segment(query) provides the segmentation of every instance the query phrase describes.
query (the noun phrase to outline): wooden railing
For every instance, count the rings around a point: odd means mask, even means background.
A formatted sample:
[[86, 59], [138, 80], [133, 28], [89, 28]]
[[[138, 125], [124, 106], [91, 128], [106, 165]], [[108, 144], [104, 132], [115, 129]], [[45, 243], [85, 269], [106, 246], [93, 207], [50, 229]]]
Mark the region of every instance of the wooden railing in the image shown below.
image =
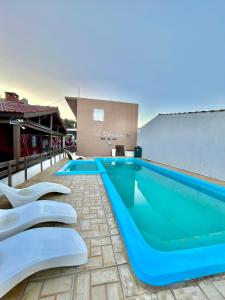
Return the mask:
[[41, 168], [41, 173], [43, 170], [43, 162], [47, 160], [48, 159], [50, 159], [50, 164], [52, 167], [53, 163], [53, 159], [55, 164], [56, 162], [56, 155], [60, 155], [60, 159], [67, 157], [63, 148], [60, 149], [57, 149], [42, 153], [33, 155], [31, 156], [27, 156], [23, 157], [18, 160], [12, 160], [0, 163], [0, 179], [2, 179], [6, 177], [8, 177], [8, 185], [12, 187], [12, 176], [13, 174], [18, 172], [24, 170], [25, 180], [26, 182], [27, 178], [27, 172], [28, 168], [37, 164], [40, 164]]

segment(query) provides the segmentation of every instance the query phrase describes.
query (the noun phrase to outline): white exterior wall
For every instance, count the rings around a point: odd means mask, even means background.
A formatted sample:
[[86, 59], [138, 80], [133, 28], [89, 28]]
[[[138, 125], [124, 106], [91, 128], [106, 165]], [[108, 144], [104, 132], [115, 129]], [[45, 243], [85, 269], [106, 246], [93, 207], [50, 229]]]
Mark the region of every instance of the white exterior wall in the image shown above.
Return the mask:
[[143, 158], [166, 164], [190, 171], [224, 180], [225, 180], [225, 111], [217, 111], [215, 112], [205, 112], [181, 114], [159, 115], [140, 129], [138, 135], [138, 145], [143, 146]]

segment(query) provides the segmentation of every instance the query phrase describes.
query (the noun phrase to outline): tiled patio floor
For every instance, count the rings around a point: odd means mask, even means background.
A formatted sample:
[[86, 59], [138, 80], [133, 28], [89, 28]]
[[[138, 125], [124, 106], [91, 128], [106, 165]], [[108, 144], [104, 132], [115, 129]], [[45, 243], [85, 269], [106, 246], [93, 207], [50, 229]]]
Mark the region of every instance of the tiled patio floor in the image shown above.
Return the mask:
[[[78, 217], [78, 223], [74, 226], [69, 225], [69, 227], [75, 228], [85, 240], [89, 253], [89, 263], [83, 266], [52, 269], [37, 273], [27, 279], [2, 298], [4, 300], [65, 300], [80, 299], [87, 300], [91, 299], [96, 300], [107, 300], [127, 299], [132, 300], [137, 299], [142, 300], [146, 299], [157, 300], [199, 300], [209, 299], [214, 300], [225, 299], [225, 275], [215, 276], [193, 281], [183, 284], [164, 289], [156, 289], [144, 286], [133, 276], [115, 220], [102, 182], [100, 176], [93, 175], [81, 176], [55, 176], [53, 172], [65, 163], [65, 161], [59, 163], [33, 178], [22, 186], [29, 185], [41, 181], [52, 181], [64, 184], [72, 189], [71, 195], [52, 195], [48, 198], [67, 202], [74, 206], [77, 211]], [[9, 207], [8, 202], [1, 200], [1, 208]], [[51, 223], [50, 226], [67, 226], [61, 224]]]

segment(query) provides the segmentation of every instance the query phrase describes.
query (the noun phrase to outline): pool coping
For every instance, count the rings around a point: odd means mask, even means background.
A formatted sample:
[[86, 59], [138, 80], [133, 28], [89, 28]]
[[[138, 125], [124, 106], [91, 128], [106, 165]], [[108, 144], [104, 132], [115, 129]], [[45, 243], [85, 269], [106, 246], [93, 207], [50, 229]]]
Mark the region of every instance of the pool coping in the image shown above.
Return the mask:
[[[162, 286], [193, 279], [205, 276], [217, 274], [225, 271], [225, 243], [188, 249], [171, 251], [167, 252], [161, 251], [151, 247], [144, 239], [139, 231], [107, 173], [105, 171], [101, 176], [111, 203], [120, 231], [122, 237], [126, 246], [127, 253], [134, 273], [142, 282], [156, 286]], [[101, 160], [108, 161], [116, 160], [121, 161], [127, 160], [134, 161], [138, 164], [161, 173], [167, 176], [201, 191], [219, 198], [225, 201], [225, 188], [216, 185], [216, 184], [205, 182], [204, 180], [172, 170], [158, 166], [140, 159], [132, 158], [95, 158], [101, 165]]]

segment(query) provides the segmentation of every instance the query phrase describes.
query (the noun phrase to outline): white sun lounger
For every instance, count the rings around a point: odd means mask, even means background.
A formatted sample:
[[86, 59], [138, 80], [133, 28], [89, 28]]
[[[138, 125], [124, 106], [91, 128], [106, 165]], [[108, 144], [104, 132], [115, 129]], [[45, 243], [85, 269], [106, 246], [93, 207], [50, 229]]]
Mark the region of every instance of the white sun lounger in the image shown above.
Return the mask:
[[69, 188], [60, 184], [55, 183], [51, 182], [41, 182], [33, 185], [26, 188], [20, 189], [13, 188], [1, 182], [0, 183], [0, 191], [9, 201], [13, 207], [17, 207], [25, 204], [30, 203], [38, 199], [42, 196], [46, 194], [55, 192], [56, 193], [68, 194], [72, 191]]
[[80, 160], [87, 159], [85, 157], [74, 154], [72, 157], [73, 157], [73, 160]]
[[70, 161], [71, 160], [78, 160], [87, 159], [85, 157], [76, 155], [74, 152], [74, 154], [70, 152], [70, 151], [66, 149], [65, 151]]
[[9, 238], [0, 243], [0, 254], [1, 258], [0, 269], [0, 298], [4, 295], [17, 284], [32, 274], [42, 270], [56, 267], [73, 266], [81, 265], [86, 263], [88, 255], [86, 246], [82, 238], [75, 230], [67, 228], [48, 228], [38, 228], [25, 231]]
[[34, 225], [45, 222], [60, 222], [68, 224], [72, 224], [77, 222], [77, 215], [75, 209], [70, 205], [65, 203], [54, 201], [43, 200], [41, 201], [36, 201], [16, 208], [8, 209], [0, 209], [0, 240], [5, 239], [22, 231]]

